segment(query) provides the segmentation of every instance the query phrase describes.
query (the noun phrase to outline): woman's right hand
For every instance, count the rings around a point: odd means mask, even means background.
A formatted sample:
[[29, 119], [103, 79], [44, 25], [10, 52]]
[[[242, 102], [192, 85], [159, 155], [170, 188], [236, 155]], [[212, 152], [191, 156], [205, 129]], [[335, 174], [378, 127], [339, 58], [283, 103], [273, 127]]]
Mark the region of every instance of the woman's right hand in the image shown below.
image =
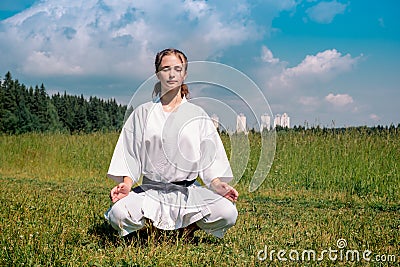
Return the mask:
[[127, 196], [131, 190], [131, 185], [130, 185], [127, 183], [123, 182], [111, 189], [110, 196], [112, 203], [114, 203], [123, 198]]

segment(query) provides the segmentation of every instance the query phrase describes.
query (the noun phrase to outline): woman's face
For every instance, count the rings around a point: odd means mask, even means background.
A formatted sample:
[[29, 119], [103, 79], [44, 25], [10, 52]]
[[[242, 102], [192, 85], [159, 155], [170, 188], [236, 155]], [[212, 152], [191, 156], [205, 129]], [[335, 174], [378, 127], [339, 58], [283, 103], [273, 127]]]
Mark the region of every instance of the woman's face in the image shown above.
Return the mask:
[[161, 83], [161, 88], [164, 93], [173, 89], [180, 88], [181, 84], [182, 84], [186, 77], [186, 73], [185, 68], [182, 63], [179, 57], [173, 54], [169, 55], [163, 56], [160, 66], [160, 71], [156, 74]]

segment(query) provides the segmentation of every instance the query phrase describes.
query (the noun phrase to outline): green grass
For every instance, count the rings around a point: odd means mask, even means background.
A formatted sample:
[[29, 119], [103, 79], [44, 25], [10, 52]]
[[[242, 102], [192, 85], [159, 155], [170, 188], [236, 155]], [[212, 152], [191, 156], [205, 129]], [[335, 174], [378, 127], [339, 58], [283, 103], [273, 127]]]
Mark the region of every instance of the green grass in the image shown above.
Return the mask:
[[[236, 226], [229, 230], [225, 238], [220, 240], [201, 232], [196, 232], [196, 243], [187, 242], [169, 232], [160, 238], [135, 235], [129, 241], [119, 237], [103, 219], [103, 213], [109, 207], [108, 192], [114, 183], [105, 177], [118, 133], [78, 135], [50, 134], [31, 134], [15, 136], [0, 136], [0, 180], [2, 184], [0, 214], [0, 266], [233, 266], [337, 266], [398, 266], [400, 261], [400, 135], [391, 133], [369, 133], [350, 130], [342, 133], [278, 132], [276, 156], [270, 173], [260, 188], [251, 194], [246, 190], [257, 164], [257, 149], [260, 144], [260, 135], [249, 135], [252, 152], [243, 178], [236, 187], [241, 194], [238, 202], [239, 218]], [[384, 264], [364, 262], [330, 261], [327, 257], [322, 261], [283, 262], [277, 260], [276, 253], [273, 261], [256, 259], [258, 252], [266, 247], [270, 250], [301, 250], [312, 249], [318, 252], [331, 248], [335, 250], [337, 239], [346, 238], [348, 249], [363, 251], [369, 249], [373, 254], [396, 255], [396, 261]], [[226, 145], [230, 140], [224, 139]]]

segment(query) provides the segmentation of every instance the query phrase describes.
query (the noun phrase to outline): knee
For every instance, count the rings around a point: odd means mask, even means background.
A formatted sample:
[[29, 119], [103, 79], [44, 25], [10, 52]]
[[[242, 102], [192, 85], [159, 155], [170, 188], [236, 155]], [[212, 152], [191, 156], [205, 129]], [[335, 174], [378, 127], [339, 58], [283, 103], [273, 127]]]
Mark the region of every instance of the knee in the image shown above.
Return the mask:
[[127, 214], [126, 209], [124, 209], [118, 205], [114, 205], [107, 211], [106, 215], [106, 219], [114, 226], [118, 226], [120, 225], [122, 221], [124, 221], [127, 216]]
[[117, 230], [122, 237], [132, 232], [140, 229], [144, 227], [144, 221], [142, 218], [141, 214], [135, 214], [135, 211], [127, 208], [126, 205], [117, 205], [120, 203], [116, 203], [106, 212], [105, 216], [113, 228]]
[[238, 212], [235, 205], [233, 205], [229, 200], [228, 203], [222, 207], [221, 206], [220, 214], [221, 218], [224, 222], [227, 227], [231, 227], [231, 226], [235, 225], [238, 216]]

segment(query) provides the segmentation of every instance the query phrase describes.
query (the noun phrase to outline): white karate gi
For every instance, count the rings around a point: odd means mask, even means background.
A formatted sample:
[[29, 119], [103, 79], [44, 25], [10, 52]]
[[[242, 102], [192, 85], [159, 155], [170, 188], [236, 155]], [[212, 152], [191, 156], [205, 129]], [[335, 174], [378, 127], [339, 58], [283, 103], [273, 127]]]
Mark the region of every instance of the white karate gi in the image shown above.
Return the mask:
[[197, 183], [181, 190], [159, 190], [150, 187], [144, 191], [137, 187], [126, 197], [118, 201], [105, 213], [105, 217], [122, 236], [144, 227], [144, 218], [150, 219], [157, 228], [168, 230], [178, 229], [196, 223], [202, 229], [218, 237], [222, 237], [227, 229], [234, 225], [238, 214], [235, 206], [232, 202], [208, 189], [212, 180], [218, 177], [222, 181], [228, 182], [232, 180], [233, 176], [222, 142], [211, 119], [203, 109], [189, 102], [184, 98], [175, 111], [169, 113], [164, 112], [160, 102], [148, 102], [136, 108], [125, 123], [115, 148], [108, 172], [108, 176], [119, 183], [123, 181], [124, 175], [132, 178], [137, 183], [142, 175], [153, 181], [167, 183], [187, 180], [192, 181], [199, 176], [206, 186], [201, 186]]

